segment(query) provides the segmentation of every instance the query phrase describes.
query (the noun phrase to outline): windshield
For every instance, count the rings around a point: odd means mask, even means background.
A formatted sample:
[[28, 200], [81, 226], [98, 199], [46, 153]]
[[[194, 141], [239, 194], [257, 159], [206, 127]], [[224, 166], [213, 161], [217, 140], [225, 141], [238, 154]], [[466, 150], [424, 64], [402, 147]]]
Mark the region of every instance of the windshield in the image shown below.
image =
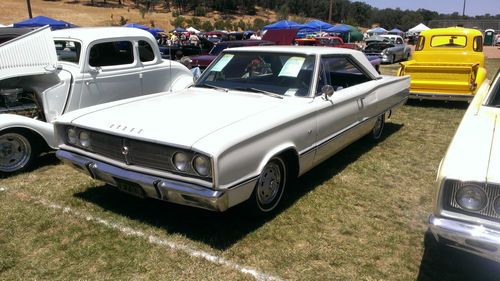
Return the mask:
[[54, 43], [55, 44], [58, 61], [62, 61], [74, 63], [78, 64], [79, 62], [80, 57], [81, 45], [79, 42], [66, 40], [55, 40]]
[[257, 92], [283, 96], [307, 96], [311, 85], [314, 67], [315, 57], [295, 54], [274, 53], [264, 52], [234, 52], [232, 53], [225, 53], [218, 58], [203, 74], [197, 82], [195, 86], [200, 87], [218, 88], [226, 90], [237, 90]]

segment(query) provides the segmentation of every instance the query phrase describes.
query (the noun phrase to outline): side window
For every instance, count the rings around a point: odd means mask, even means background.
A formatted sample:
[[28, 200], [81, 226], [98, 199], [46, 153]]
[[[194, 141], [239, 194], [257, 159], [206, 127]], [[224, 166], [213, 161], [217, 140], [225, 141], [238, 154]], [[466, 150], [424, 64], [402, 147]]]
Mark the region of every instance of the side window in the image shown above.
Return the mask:
[[482, 36], [476, 36], [473, 41], [473, 50], [477, 52], [482, 52], [483, 48], [483, 40]]
[[62, 61], [75, 63], [78, 64], [80, 59], [81, 45], [79, 42], [66, 40], [55, 40], [54, 42], [58, 59], [58, 61]]
[[418, 39], [415, 49], [415, 51], [421, 51], [424, 47], [425, 42], [425, 38], [423, 36], [419, 36]]
[[323, 70], [325, 77], [321, 77], [322, 73], [320, 71], [320, 76], [319, 78], [317, 92], [320, 92], [322, 86], [327, 84], [332, 85], [335, 91], [336, 91], [363, 83], [373, 80], [367, 75], [356, 65], [347, 57], [321, 57], [321, 70]]
[[396, 44], [403, 44], [403, 40], [401, 38], [397, 38], [396, 40]]
[[148, 62], [154, 60], [155, 56], [154, 52], [151, 46], [148, 42], [141, 40], [138, 42], [139, 48], [139, 53], [140, 61], [143, 62]]
[[94, 67], [101, 66], [109, 66], [124, 65], [133, 63], [134, 61], [132, 42], [128, 41], [119, 41], [115, 42], [108, 42], [96, 44], [90, 49], [89, 58], [89, 65]]

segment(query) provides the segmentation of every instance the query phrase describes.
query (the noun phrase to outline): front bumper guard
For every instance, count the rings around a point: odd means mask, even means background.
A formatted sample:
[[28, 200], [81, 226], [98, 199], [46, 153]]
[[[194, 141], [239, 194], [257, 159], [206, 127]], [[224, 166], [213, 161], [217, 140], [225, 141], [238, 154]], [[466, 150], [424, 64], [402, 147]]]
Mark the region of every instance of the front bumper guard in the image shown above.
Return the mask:
[[[144, 192], [141, 197], [148, 197], [183, 205], [201, 208], [216, 211], [225, 211], [230, 207], [248, 198], [252, 191], [255, 183], [251, 182], [226, 190], [215, 190], [197, 185], [131, 171], [102, 162], [97, 160], [64, 150], [58, 150], [55, 155], [65, 163], [90, 176], [114, 186], [119, 186], [121, 181], [129, 182], [140, 185]], [[123, 191], [127, 192], [127, 190], [121, 189]]]
[[434, 236], [437, 240], [454, 247], [500, 263], [500, 231], [480, 225], [439, 217], [432, 215], [429, 218], [429, 227]]

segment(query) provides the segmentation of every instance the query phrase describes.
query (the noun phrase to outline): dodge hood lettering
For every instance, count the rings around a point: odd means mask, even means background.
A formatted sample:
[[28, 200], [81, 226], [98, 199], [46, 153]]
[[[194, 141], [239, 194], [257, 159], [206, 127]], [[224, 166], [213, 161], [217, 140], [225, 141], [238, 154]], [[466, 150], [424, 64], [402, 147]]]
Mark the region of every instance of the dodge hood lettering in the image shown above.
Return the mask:
[[[90, 115], [83, 115], [72, 120], [72, 124], [77, 126], [90, 127], [98, 131], [109, 132], [132, 137], [136, 136], [153, 141], [162, 140], [162, 143], [184, 147], [189, 143], [189, 148], [198, 140], [220, 129], [256, 114], [277, 107], [280, 100], [262, 95], [254, 95], [244, 94], [236, 91], [224, 92], [215, 90], [197, 89], [192, 88], [178, 93], [145, 98], [138, 102], [122, 104], [106, 110], [97, 111]], [[128, 114], [138, 107], [149, 109], [140, 115]], [[151, 122], [151, 120], [163, 120], [164, 127], [170, 130], [164, 130], [162, 126], [158, 126], [158, 122]], [[211, 91], [209, 95], [203, 92]]]

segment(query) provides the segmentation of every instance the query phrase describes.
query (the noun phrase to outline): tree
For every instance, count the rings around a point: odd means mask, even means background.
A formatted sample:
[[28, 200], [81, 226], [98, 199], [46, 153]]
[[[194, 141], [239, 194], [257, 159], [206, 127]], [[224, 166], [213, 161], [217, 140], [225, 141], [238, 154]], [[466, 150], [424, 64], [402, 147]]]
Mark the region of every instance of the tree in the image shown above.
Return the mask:
[[170, 22], [172, 26], [177, 27], [184, 27], [185, 23], [185, 18], [181, 16], [178, 16], [176, 17], [171, 21]]
[[207, 20], [205, 21], [204, 21], [202, 25], [202, 29], [207, 32], [207, 31], [211, 31], [215, 29], [214, 28], [211, 22]]

